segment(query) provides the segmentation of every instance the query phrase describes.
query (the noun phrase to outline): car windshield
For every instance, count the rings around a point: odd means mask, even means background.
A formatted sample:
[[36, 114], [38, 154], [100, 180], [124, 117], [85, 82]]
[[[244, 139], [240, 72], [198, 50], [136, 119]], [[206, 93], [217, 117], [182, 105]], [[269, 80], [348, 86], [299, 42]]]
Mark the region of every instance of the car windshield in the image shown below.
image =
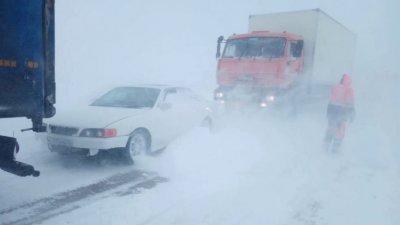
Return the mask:
[[161, 89], [154, 88], [136, 87], [119, 87], [110, 91], [95, 101], [90, 105], [94, 106], [113, 107], [136, 108], [147, 108], [145, 107], [151, 108], [153, 107], [157, 99]]
[[248, 57], [255, 58], [253, 57], [268, 58], [278, 58], [283, 56], [286, 39], [281, 37], [253, 37], [251, 38], [245, 38], [229, 40], [227, 42], [223, 56], [223, 58], [235, 58]]

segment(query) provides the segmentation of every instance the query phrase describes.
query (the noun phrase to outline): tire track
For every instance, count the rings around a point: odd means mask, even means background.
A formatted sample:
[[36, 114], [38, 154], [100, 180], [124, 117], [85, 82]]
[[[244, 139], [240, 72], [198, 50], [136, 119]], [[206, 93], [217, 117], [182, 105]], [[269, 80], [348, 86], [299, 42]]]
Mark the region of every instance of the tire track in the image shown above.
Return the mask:
[[[94, 200], [114, 196], [122, 196], [139, 193], [143, 189], [151, 189], [159, 183], [166, 182], [169, 180], [159, 176], [153, 172], [148, 172], [137, 170], [133, 170], [128, 172], [116, 174], [110, 177], [95, 183], [57, 194], [50, 197], [43, 198], [27, 203], [6, 209], [0, 211], [1, 225], [21, 225], [37, 223], [48, 219], [77, 209], [81, 207], [78, 203], [85, 203], [82, 201], [91, 199]], [[132, 183], [134, 184], [123, 190], [112, 192], [105, 196], [101, 194], [111, 191], [117, 188]]]

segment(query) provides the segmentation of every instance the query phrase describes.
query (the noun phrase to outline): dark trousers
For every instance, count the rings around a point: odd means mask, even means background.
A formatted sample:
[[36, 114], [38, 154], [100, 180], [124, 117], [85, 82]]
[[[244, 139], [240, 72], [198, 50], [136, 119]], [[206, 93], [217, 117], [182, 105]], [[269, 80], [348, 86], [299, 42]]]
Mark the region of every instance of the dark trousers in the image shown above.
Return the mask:
[[349, 113], [349, 109], [345, 107], [336, 105], [329, 104], [327, 110], [328, 127], [326, 131], [325, 137], [325, 141], [330, 143], [331, 141], [335, 141], [340, 143], [343, 139], [345, 134], [346, 124], [348, 117]]

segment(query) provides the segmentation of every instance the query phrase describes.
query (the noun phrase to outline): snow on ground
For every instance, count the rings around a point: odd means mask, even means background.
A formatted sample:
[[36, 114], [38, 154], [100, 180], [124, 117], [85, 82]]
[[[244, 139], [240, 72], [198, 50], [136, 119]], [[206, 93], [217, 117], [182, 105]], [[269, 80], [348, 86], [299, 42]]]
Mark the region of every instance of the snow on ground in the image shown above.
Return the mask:
[[[370, 89], [361, 86], [358, 93], [357, 114], [356, 121], [348, 127], [346, 141], [338, 154], [324, 152], [321, 143], [326, 123], [323, 104], [311, 106], [309, 110], [293, 121], [274, 115], [245, 116], [233, 114], [219, 120], [213, 133], [201, 128], [194, 129], [169, 145], [163, 153], [155, 157], [139, 158], [133, 168], [148, 171], [154, 171], [170, 180], [151, 189], [142, 189], [139, 194], [112, 195], [89, 201], [85, 199], [77, 203], [77, 209], [49, 219], [44, 224], [220, 224], [378, 224], [396, 225], [400, 223], [399, 209], [400, 161], [398, 133], [399, 121], [395, 119], [400, 109], [394, 104], [398, 79], [389, 77], [395, 81], [391, 85], [363, 84], [376, 90], [375, 95], [370, 95]], [[130, 167], [111, 165], [103, 167], [94, 166], [81, 161], [74, 163], [49, 152], [32, 133], [13, 132], [20, 141], [22, 149], [18, 159], [33, 164], [43, 172], [40, 178], [20, 178], [4, 173], [0, 174], [2, 209], [102, 180], [113, 174], [130, 170]], [[22, 119], [2, 120], [2, 130], [10, 126], [23, 128], [29, 126], [29, 122]], [[2, 134], [12, 135], [4, 130]]]
[[[78, 209], [47, 220], [42, 224], [147, 224], [151, 225], [166, 224], [361, 224], [400, 224], [399, 209], [400, 196], [399, 185], [399, 160], [393, 130], [398, 126], [384, 126], [391, 117], [374, 119], [380, 110], [365, 110], [369, 102], [359, 101], [358, 107], [357, 120], [349, 126], [345, 144], [338, 154], [327, 153], [323, 151], [321, 141], [325, 127], [324, 112], [323, 106], [312, 114], [304, 115], [296, 120], [288, 120], [277, 117], [266, 116], [252, 117], [233, 115], [220, 122], [220, 126], [213, 132], [200, 128], [194, 130], [175, 141], [160, 155], [154, 158], [138, 158], [135, 168], [145, 170], [156, 171], [162, 176], [167, 177], [169, 181], [135, 195], [113, 196], [95, 201], [82, 201]], [[82, 181], [82, 177], [90, 182], [122, 168], [89, 168], [80, 166], [76, 169], [63, 168], [58, 165], [59, 160], [41, 152], [45, 157], [32, 159], [41, 165], [52, 169], [62, 177], [58, 181], [66, 189], [71, 186], [70, 180], [75, 172], [79, 173], [80, 178], [71, 183], [76, 185]], [[22, 191], [25, 187], [15, 186], [26, 182], [18, 178], [13, 178], [14, 182], [6, 186], [5, 190], [16, 189]], [[12, 180], [1, 175], [2, 183]], [[30, 185], [36, 185], [33, 179], [28, 181]], [[35, 180], [40, 182], [45, 176]], [[33, 190], [39, 194], [44, 191]], [[383, 105], [375, 104], [378, 108]], [[360, 95], [366, 94], [360, 91]]]
[[[320, 137], [317, 131], [304, 135], [287, 127], [287, 134], [295, 141], [289, 141], [274, 130], [260, 128], [260, 124], [252, 124], [239, 128], [230, 128], [219, 133], [211, 134], [204, 130], [198, 129], [183, 137], [170, 146], [164, 156], [147, 165], [137, 165], [140, 167], [159, 168], [161, 174], [170, 178], [170, 182], [158, 186], [154, 189], [136, 195], [112, 198], [91, 204], [65, 215], [49, 220], [46, 224], [221, 224], [379, 224], [397, 224], [399, 220], [396, 211], [399, 199], [395, 169], [378, 160], [370, 162], [371, 158], [359, 156], [364, 152], [356, 150], [351, 153], [348, 145], [340, 155], [329, 155], [317, 150], [320, 143], [306, 143], [302, 138], [316, 136], [319, 141]], [[304, 124], [315, 126], [311, 121], [303, 121]], [[263, 132], [254, 135], [254, 127], [258, 127], [257, 131]]]
[[15, 119], [0, 119], [0, 135], [12, 136], [16, 137], [20, 145], [20, 152], [17, 156], [17, 160], [26, 163], [31, 164], [42, 173], [39, 178], [30, 177], [20, 178], [8, 173], [0, 171], [0, 182], [1, 186], [0, 197], [0, 210], [4, 209], [37, 199], [42, 197], [46, 197], [67, 190], [92, 183], [95, 181], [102, 179], [118, 172], [123, 172], [129, 169], [125, 167], [107, 167], [103, 168], [90, 164], [83, 164], [74, 158], [64, 158], [55, 154], [50, 152], [43, 144], [39, 137], [32, 132], [21, 133], [20, 129], [31, 127], [31, 121], [21, 118]]

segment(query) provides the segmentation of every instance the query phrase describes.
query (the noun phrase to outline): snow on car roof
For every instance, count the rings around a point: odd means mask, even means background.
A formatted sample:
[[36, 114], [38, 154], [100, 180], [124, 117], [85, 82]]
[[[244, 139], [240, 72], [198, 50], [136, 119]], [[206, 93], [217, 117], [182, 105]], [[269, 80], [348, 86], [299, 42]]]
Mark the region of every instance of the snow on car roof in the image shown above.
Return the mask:
[[120, 85], [115, 87], [123, 87], [121, 86], [130, 87], [139, 87], [156, 88], [162, 89], [171, 88], [188, 88], [186, 87], [174, 85], [164, 84], [129, 84], [125, 85]]
[[169, 85], [165, 84], [145, 84], [135, 83], [131, 83], [133, 84], [117, 85], [113, 87], [138, 87], [153, 88], [157, 88], [162, 89], [176, 87], [176, 86]]

